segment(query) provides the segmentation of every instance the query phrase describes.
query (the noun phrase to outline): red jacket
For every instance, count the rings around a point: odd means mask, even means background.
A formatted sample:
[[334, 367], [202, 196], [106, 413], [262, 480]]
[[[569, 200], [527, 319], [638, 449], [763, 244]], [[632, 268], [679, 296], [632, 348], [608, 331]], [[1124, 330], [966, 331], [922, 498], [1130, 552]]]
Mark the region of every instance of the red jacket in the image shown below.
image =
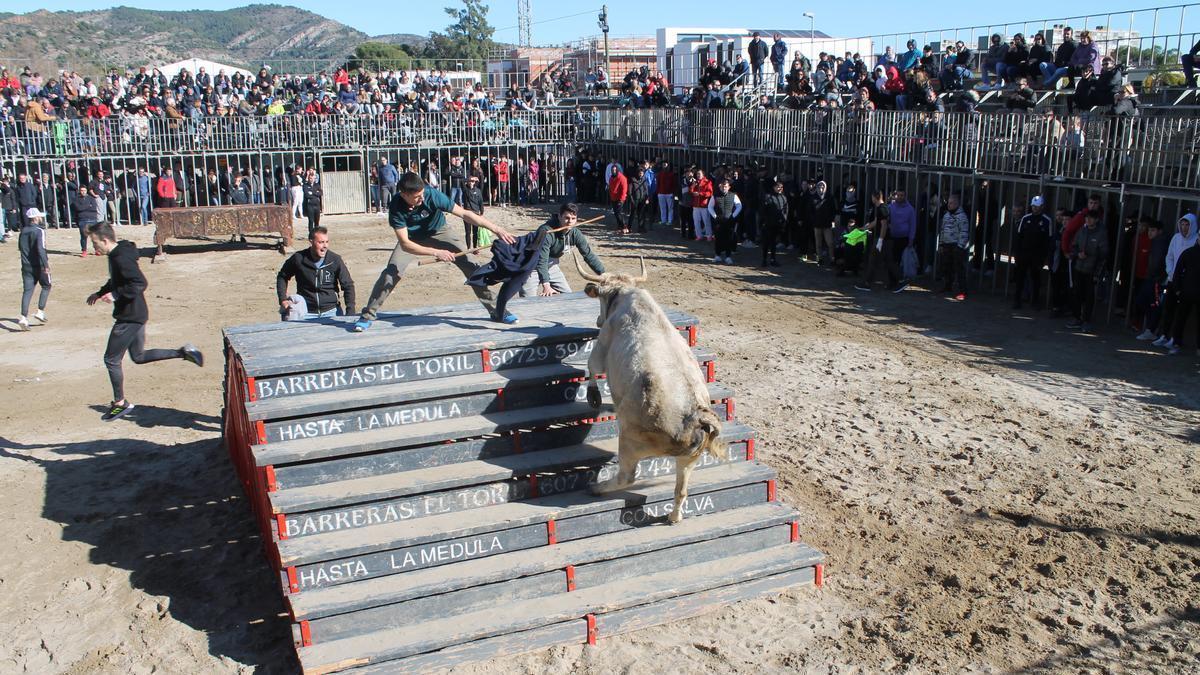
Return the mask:
[[623, 173], [619, 172], [610, 179], [608, 187], [610, 200], [618, 203], [623, 202], [627, 199], [628, 193], [628, 181]]
[[657, 185], [656, 193], [659, 195], [674, 195], [678, 190], [678, 179], [676, 175], [673, 171], [667, 170], [656, 175]]
[[692, 196], [692, 208], [707, 208], [708, 202], [713, 193], [713, 188], [711, 180], [706, 177], [695, 182], [690, 189], [690, 193]]
[[156, 193], [161, 199], [174, 201], [177, 195], [175, 182], [173, 177], [163, 175], [158, 178], [156, 185]]

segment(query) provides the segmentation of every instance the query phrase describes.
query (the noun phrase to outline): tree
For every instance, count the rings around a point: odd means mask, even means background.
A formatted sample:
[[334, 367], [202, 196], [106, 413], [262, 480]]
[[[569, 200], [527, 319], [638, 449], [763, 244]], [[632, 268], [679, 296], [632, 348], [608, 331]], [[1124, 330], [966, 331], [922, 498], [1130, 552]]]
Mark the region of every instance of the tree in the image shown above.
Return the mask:
[[346, 66], [348, 70], [355, 70], [364, 69], [371, 70], [408, 69], [412, 67], [413, 55], [406, 46], [379, 42], [367, 42], [357, 46], [353, 55], [348, 61]]
[[481, 0], [462, 0], [463, 8], [446, 7], [445, 11], [454, 21], [443, 33], [431, 32], [429, 41], [425, 49], [425, 56], [438, 59], [472, 60], [479, 62], [486, 61], [494, 44], [493, 39], [494, 29], [487, 20], [488, 8]]

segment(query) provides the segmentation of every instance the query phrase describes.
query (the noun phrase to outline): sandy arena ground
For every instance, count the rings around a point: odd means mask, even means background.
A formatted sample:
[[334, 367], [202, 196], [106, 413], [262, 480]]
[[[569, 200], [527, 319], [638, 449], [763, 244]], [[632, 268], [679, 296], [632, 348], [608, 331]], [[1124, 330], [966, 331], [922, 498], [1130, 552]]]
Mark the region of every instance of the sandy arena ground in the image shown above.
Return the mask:
[[[708, 246], [682, 243], [673, 231], [626, 239], [593, 229], [601, 253], [612, 267], [633, 267], [636, 242], [652, 267], [648, 287], [661, 302], [687, 309], [702, 320], [701, 341], [719, 353], [718, 378], [738, 390], [737, 414], [760, 431], [760, 458], [780, 472], [782, 498], [802, 509], [801, 536], [829, 554], [825, 589], [800, 588], [774, 599], [743, 603], [702, 617], [586, 646], [562, 647], [459, 670], [466, 673], [933, 672], [1200, 672], [1200, 507], [1196, 451], [1200, 437], [1200, 380], [1194, 355], [1167, 357], [1114, 327], [1095, 337], [1070, 334], [1043, 312], [1013, 313], [994, 295], [955, 304], [921, 290], [865, 296], [825, 271], [790, 260], [779, 273], [708, 263]], [[4, 308], [0, 313], [0, 514], [0, 672], [127, 673], [293, 672], [296, 667], [278, 590], [220, 440], [221, 327], [275, 319], [274, 275], [283, 258], [267, 248], [180, 241], [165, 264], [141, 263], [150, 281], [148, 345], [173, 347], [191, 339], [210, 360], [202, 371], [182, 361], [126, 367], [128, 396], [139, 406], [129, 418], [105, 425], [98, 420], [110, 393], [101, 358], [110, 308], [83, 304], [107, 275], [104, 259], [74, 257], [76, 234], [50, 231], [54, 287], [47, 326], [16, 333], [19, 282], [16, 243], [0, 248]], [[391, 234], [380, 216], [329, 217], [334, 249], [346, 257], [364, 299], [390, 251]], [[411, 274], [388, 304], [389, 309], [472, 300], [454, 269], [435, 265]], [[533, 210], [509, 209], [493, 217], [517, 229], [531, 229], [542, 216]], [[151, 231], [128, 226], [119, 232], [149, 251]], [[757, 263], [758, 249], [742, 249], [738, 263]]]

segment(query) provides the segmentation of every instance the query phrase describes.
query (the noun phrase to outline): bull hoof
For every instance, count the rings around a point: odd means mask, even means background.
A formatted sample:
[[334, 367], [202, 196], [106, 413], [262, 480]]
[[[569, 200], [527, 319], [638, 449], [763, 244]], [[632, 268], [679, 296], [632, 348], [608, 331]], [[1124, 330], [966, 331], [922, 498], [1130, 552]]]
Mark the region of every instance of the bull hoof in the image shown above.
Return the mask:
[[672, 510], [668, 515], [668, 520], [669, 524], [674, 525], [679, 523], [683, 520], [683, 515], [681, 510]]
[[598, 410], [602, 404], [602, 398], [599, 387], [596, 385], [589, 385], [587, 392], [587, 400], [591, 407]]

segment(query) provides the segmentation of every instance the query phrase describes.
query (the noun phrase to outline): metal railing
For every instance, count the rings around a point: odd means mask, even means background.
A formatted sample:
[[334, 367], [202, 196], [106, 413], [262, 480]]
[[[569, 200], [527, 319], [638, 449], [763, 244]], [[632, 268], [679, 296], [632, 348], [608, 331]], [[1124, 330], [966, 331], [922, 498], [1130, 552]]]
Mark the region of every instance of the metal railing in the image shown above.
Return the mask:
[[936, 114], [902, 111], [875, 111], [867, 113], [850, 109], [801, 111], [769, 110], [634, 109], [600, 111], [581, 127], [584, 137], [601, 142], [638, 143], [666, 146], [697, 147], [733, 152], [751, 152], [822, 157], [832, 160], [1066, 180], [1082, 180], [1188, 191], [1200, 190], [1200, 119], [1193, 116], [1128, 118], [1088, 115], [1068, 118], [1009, 112]]
[[569, 142], [574, 136], [574, 116], [570, 110], [545, 109], [530, 111], [484, 111], [388, 113], [377, 115], [287, 115], [256, 117], [231, 116], [172, 119], [141, 116], [116, 116], [100, 119], [68, 119], [35, 124], [18, 121], [0, 123], [0, 158], [52, 158], [78, 155], [145, 154], [214, 151], [246, 151], [350, 148], [371, 146], [410, 147], [424, 144], [443, 145], [466, 145]]

